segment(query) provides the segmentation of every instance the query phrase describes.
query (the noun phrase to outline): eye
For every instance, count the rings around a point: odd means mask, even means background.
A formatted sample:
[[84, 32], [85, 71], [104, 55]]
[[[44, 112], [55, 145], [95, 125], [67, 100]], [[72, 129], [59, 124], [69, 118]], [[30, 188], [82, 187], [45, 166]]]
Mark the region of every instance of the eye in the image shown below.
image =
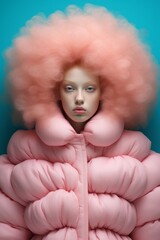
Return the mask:
[[75, 88], [71, 85], [66, 85], [64, 88], [66, 92], [70, 92], [74, 91]]
[[91, 93], [95, 91], [95, 87], [90, 85], [91, 86], [87, 86], [86, 89], [87, 92]]

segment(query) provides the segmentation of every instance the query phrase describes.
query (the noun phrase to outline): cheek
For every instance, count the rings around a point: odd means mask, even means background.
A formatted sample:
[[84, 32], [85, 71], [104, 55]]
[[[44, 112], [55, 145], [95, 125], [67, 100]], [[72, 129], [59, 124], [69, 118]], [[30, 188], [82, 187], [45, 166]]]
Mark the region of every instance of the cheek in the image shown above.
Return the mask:
[[90, 101], [88, 102], [90, 110], [90, 111], [95, 112], [97, 111], [100, 101], [100, 100], [99, 96], [97, 96], [95, 97], [90, 99]]
[[100, 94], [95, 94], [97, 95], [93, 96], [90, 102], [94, 104], [93, 105], [97, 106], [98, 104], [99, 106], [100, 98]]
[[72, 99], [68, 96], [63, 96], [61, 99], [61, 101], [64, 108], [65, 106], [65, 109], [68, 109], [70, 106], [72, 102]]

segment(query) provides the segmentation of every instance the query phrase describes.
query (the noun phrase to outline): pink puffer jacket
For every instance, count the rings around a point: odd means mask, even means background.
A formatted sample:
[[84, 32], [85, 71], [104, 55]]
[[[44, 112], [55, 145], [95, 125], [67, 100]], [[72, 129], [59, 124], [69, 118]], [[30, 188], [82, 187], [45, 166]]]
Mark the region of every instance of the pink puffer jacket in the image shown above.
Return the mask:
[[0, 157], [0, 240], [7, 240], [98, 240], [160, 240], [160, 234], [160, 155], [150, 150], [150, 142], [141, 132], [128, 131], [123, 129], [123, 124], [110, 116], [107, 118], [100, 112], [87, 123], [82, 134], [77, 134], [67, 121], [59, 114], [52, 118], [41, 119], [37, 122], [35, 130], [21, 131], [16, 132], [11, 139], [8, 146], [8, 154]]

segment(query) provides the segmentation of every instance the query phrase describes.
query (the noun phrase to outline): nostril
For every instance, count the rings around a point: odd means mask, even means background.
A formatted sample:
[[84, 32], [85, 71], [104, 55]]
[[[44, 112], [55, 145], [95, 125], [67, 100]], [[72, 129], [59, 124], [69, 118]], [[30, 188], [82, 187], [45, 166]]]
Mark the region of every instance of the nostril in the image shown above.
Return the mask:
[[84, 100], [82, 99], [76, 99], [76, 102], [74, 102], [78, 105], [82, 105], [84, 102]]

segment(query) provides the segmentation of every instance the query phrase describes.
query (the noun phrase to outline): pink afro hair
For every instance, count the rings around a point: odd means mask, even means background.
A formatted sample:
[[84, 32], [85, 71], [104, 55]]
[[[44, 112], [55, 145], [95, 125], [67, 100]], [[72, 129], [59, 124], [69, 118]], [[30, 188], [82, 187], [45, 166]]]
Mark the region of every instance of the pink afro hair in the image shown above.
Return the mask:
[[126, 20], [115, 17], [104, 8], [88, 6], [83, 10], [71, 6], [67, 9], [67, 13], [56, 12], [47, 19], [40, 17], [34, 17], [24, 29], [21, 35], [15, 39], [13, 48], [9, 49], [7, 53], [7, 57], [9, 61], [10, 69], [9, 77], [11, 81], [14, 102], [17, 109], [22, 112], [23, 118], [26, 124], [34, 124], [40, 116], [49, 113], [53, 115], [57, 108], [57, 83], [63, 80], [63, 76], [66, 68], [78, 63], [91, 70], [93, 74], [99, 76], [102, 86], [102, 111], [115, 114], [123, 119], [126, 124], [137, 124], [141, 122], [145, 119], [149, 107], [155, 96], [156, 84], [156, 74], [155, 67], [150, 54], [144, 44], [139, 40], [137, 32]]

